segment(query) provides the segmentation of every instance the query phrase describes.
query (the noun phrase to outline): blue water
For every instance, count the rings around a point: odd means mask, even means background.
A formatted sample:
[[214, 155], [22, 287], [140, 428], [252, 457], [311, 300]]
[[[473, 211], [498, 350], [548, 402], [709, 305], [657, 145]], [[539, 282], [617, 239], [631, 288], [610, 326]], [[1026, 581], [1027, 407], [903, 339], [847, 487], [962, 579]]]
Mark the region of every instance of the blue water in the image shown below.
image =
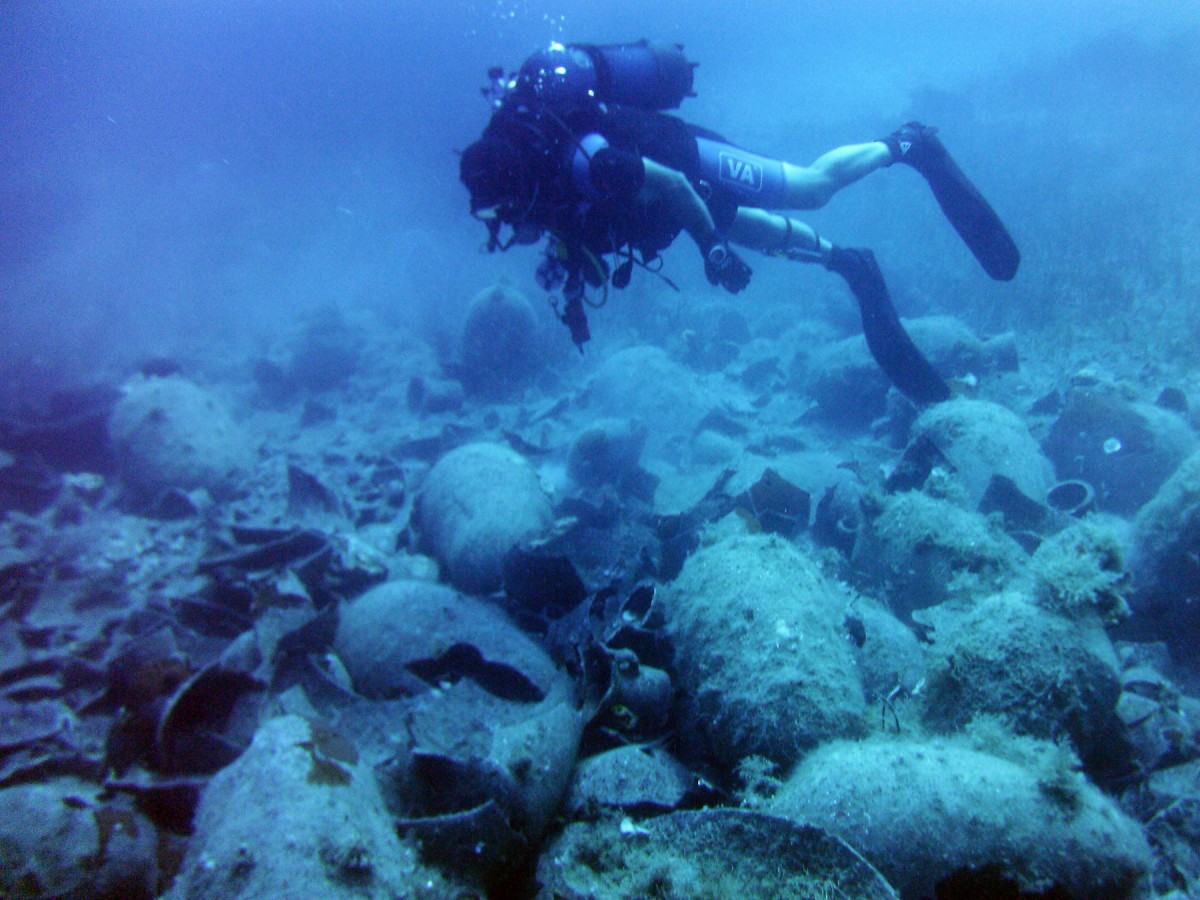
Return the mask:
[[[942, 127], [945, 140], [1005, 217], [1026, 253], [1021, 292], [1004, 291], [973, 279], [925, 195], [882, 177], [855, 188], [813, 219], [824, 234], [844, 243], [872, 245], [885, 261], [902, 312], [956, 311], [994, 328], [1035, 321], [1060, 330], [1096, 308], [1132, 314], [1131, 291], [1158, 291], [1167, 317], [1196, 302], [1196, 254], [1173, 245], [1172, 234], [1196, 232], [1200, 129], [1200, 4], [1018, 3], [644, 3], [440, 2], [70, 2], [7, 2], [0, 11], [0, 292], [0, 365], [10, 386], [66, 381], [149, 354], [229, 354], [272, 337], [287, 318], [321, 304], [365, 310], [385, 321], [452, 320], [472, 293], [502, 272], [529, 286], [533, 255], [479, 256], [480, 230], [468, 217], [455, 154], [479, 133], [489, 113], [478, 92], [490, 64], [512, 67], [550, 38], [611, 42], [641, 38], [683, 43], [701, 68], [681, 114], [762, 152], [804, 162], [837, 143], [873, 138], [918, 115]], [[690, 278], [696, 260], [687, 248], [668, 259], [676, 278]], [[767, 266], [759, 278], [766, 287], [782, 280]]]
[[[592, 588], [647, 568], [645, 546], [661, 554], [663, 583], [683, 566], [691, 513], [716, 516], [700, 499], [751, 491], [767, 463], [810, 487], [856, 486], [836, 499], [878, 518], [883, 500], [859, 501], [897, 468], [911, 418], [846, 346], [862, 332], [858, 308], [830, 273], [746, 252], [755, 277], [736, 299], [708, 285], [697, 250], [685, 236], [664, 254], [662, 280], [641, 273], [590, 315], [594, 342], [577, 355], [535, 280], [536, 247], [489, 255], [458, 176], [458, 154], [480, 135], [492, 111], [481, 93], [492, 65], [511, 71], [549, 41], [679, 43], [699, 66], [680, 115], [758, 153], [805, 164], [835, 146], [881, 138], [912, 118], [932, 124], [1013, 233], [1023, 260], [1014, 282], [988, 280], [940, 212], [925, 182], [905, 166], [874, 173], [803, 218], [835, 245], [873, 249], [901, 316], [961, 326], [1020, 353], [1020, 377], [980, 360], [956, 360], [956, 387], [1018, 411], [1031, 458], [1054, 449], [1058, 478], [1092, 478], [1101, 510], [1130, 516], [1113, 529], [1158, 552], [1168, 614], [1147, 636], [1195, 651], [1176, 622], [1194, 623], [1195, 516], [1180, 508], [1180, 533], [1131, 519], [1195, 443], [1200, 359], [1200, 3], [817, 0], [813, 2], [545, 2], [529, 0], [10, 0], [0, 3], [0, 672], [4, 708], [51, 689], [29, 661], [91, 653], [81, 678], [103, 679], [112, 649], [154, 616], [219, 583], [196, 564], [230, 552], [225, 526], [313, 525], [296, 495], [306, 483], [331, 539], [364, 579], [419, 577], [438, 572], [412, 509], [429, 467], [454, 446], [479, 438], [513, 444], [540, 517], [566, 530]], [[636, 446], [592, 498], [567, 450], [597, 423]], [[510, 296], [500, 283], [526, 295], [496, 315], [513, 329], [511, 357], [487, 356], [506, 341], [460, 340], [471, 299]], [[1182, 761], [1195, 760], [1195, 658], [1183, 699], [1164, 688], [1162, 740], [1179, 740]], [[906, 562], [884, 559], [873, 576], [850, 554], [840, 570], [868, 600]], [[921, 680], [886, 694], [879, 730], [899, 729]], [[995, 432], [969, 447], [991, 469], [1017, 464]], [[948, 469], [930, 458], [926, 492], [951, 509]], [[110, 745], [132, 765], [162, 765], [146, 729], [146, 747]], [[32, 779], [1, 734], [0, 777]], [[369, 585], [334, 574], [329, 602], [349, 601]], [[35, 745], [68, 739], [70, 728], [44, 735], [26, 721], [19, 737]], [[1165, 743], [1137, 747], [1139, 759], [1176, 763]], [[1060, 400], [1106, 386], [1071, 419]], [[133, 384], [131, 409], [109, 418], [120, 385]], [[1161, 661], [1154, 646], [1121, 662], [1139, 670]], [[499, 497], [515, 477], [481, 472]], [[75, 629], [102, 621], [104, 636], [85, 642]], [[94, 780], [102, 756], [97, 740], [86, 748]], [[220, 489], [226, 476], [243, 478], [231, 501]], [[485, 361], [464, 374], [473, 343]], [[1192, 858], [1161, 849], [1163, 866]], [[185, 379], [130, 378], [137, 369]]]

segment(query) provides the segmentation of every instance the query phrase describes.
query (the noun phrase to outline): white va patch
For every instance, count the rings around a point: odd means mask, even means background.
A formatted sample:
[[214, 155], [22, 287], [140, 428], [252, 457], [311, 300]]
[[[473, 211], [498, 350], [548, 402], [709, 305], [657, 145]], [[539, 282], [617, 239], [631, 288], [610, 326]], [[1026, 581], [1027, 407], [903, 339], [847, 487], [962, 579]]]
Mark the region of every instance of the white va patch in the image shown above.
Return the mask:
[[719, 155], [719, 168], [721, 180], [738, 185], [741, 189], [757, 192], [762, 191], [763, 181], [763, 166], [740, 158], [730, 153], [722, 152]]

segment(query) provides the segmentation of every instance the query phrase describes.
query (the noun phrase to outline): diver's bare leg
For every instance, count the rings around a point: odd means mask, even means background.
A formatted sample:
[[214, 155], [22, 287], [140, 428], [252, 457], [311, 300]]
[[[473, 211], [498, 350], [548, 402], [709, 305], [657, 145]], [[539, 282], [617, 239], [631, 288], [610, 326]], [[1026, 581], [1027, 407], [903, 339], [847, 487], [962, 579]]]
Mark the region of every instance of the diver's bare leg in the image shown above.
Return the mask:
[[871, 250], [836, 247], [819, 236], [810, 226], [786, 216], [757, 209], [741, 208], [727, 236], [731, 241], [795, 261], [819, 263], [845, 280], [859, 306], [868, 348], [882, 369], [899, 389], [917, 404], [937, 403], [949, 398], [949, 389], [944, 381], [907, 334], [893, 306], [882, 274]]
[[788, 162], [783, 163], [789, 207], [800, 209], [814, 209], [822, 207], [841, 189], [892, 163], [894, 154], [883, 140], [839, 147], [824, 154], [808, 166], [799, 166]]
[[812, 227], [798, 220], [785, 215], [754, 208], [743, 207], [738, 210], [736, 217], [727, 234], [728, 239], [734, 243], [769, 254], [781, 256], [800, 261], [827, 264], [832, 245], [829, 241], [822, 239]]

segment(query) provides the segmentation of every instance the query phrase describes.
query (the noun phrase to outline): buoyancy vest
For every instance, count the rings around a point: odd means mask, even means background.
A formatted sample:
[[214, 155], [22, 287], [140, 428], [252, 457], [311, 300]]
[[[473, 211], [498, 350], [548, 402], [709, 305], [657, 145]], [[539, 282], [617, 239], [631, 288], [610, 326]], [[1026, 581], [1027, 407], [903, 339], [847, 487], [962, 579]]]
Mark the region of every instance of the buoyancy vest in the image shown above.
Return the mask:
[[[611, 151], [638, 161], [644, 157], [697, 178], [700, 163], [695, 140], [698, 129], [673, 115], [618, 105], [579, 107], [560, 111], [527, 103], [506, 103], [494, 116], [484, 135], [501, 138], [519, 150], [533, 185], [528, 208], [517, 212], [565, 240], [578, 240], [594, 254], [605, 254], [629, 246], [649, 254], [665, 249], [680, 234], [680, 226], [659, 201], [640, 195], [641, 180], [589, 178], [589, 189], [584, 190], [573, 167], [581, 153], [591, 157], [595, 145], [587, 138], [598, 134]], [[600, 193], [592, 185], [603, 184], [608, 190]]]

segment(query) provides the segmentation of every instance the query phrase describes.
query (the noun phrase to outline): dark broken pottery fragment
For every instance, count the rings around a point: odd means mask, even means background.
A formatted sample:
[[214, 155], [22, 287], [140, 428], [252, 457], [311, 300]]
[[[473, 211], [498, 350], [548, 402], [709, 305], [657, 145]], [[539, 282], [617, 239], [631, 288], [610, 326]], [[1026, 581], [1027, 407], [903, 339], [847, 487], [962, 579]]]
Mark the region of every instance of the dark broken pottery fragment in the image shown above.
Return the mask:
[[468, 643], [456, 643], [435, 657], [413, 660], [406, 664], [406, 668], [419, 678], [435, 687], [453, 684], [464, 678], [470, 679], [492, 695], [502, 700], [518, 703], [539, 703], [545, 699], [545, 693], [518, 669], [504, 663], [486, 659], [477, 648]]
[[403, 837], [413, 839], [421, 849], [422, 859], [449, 872], [461, 873], [473, 882], [485, 884], [499, 881], [505, 871], [525, 857], [529, 849], [528, 841], [510, 823], [508, 817], [495, 801], [488, 800], [473, 808], [438, 816], [401, 819], [396, 821], [397, 832]]
[[338, 496], [316, 476], [293, 464], [289, 464], [287, 468], [288, 489], [287, 514], [290, 518], [302, 520], [310, 516], [345, 516], [345, 510]]
[[157, 769], [168, 774], [207, 774], [217, 771], [232, 762], [248, 746], [257, 725], [265, 684], [254, 674], [261, 661], [252, 634], [248, 633], [230, 645], [221, 659], [199, 671], [183, 682], [163, 707], [155, 734]]
[[9, 619], [19, 622], [25, 619], [36, 602], [47, 574], [48, 565], [44, 562], [21, 553], [6, 555], [7, 559], [0, 567], [0, 618]]
[[95, 693], [90, 681], [78, 681], [78, 676], [68, 671], [68, 659], [53, 657], [20, 664], [0, 673], [3, 685], [0, 707], [0, 787], [69, 775], [86, 779], [97, 779], [102, 769], [99, 749], [105, 720], [96, 716], [83, 717], [77, 710]]
[[934, 468], [942, 468], [948, 471], [955, 471], [954, 466], [931, 438], [922, 434], [906, 446], [898, 464], [886, 480], [885, 487], [890, 494], [918, 490], [922, 487]]
[[1056, 523], [1061, 527], [1060, 517], [1056, 515], [1054, 510], [1025, 495], [1013, 480], [1003, 475], [994, 474], [991, 478], [977, 508], [985, 515], [995, 513], [1000, 515], [1005, 530], [1009, 532], [1032, 532], [1043, 534]]
[[191, 833], [196, 808], [208, 779], [202, 776], [159, 776], [144, 770], [139, 770], [103, 783], [106, 789], [132, 797], [141, 812], [159, 827], [178, 835], [186, 835]]
[[611, 586], [583, 599], [571, 610], [550, 623], [543, 642], [553, 656], [575, 679], [581, 698], [581, 711], [585, 726], [584, 745], [588, 752], [661, 737], [669, 726], [673, 689], [668, 671], [674, 654], [665, 633], [662, 613], [654, 606], [654, 588], [645, 584], [626, 594]]
[[155, 501], [148, 513], [152, 518], [162, 521], [181, 521], [193, 518], [200, 514], [200, 507], [187, 492], [177, 488], [172, 488], [163, 492]]
[[329, 539], [321, 532], [309, 529], [287, 531], [278, 537], [273, 531], [265, 542], [251, 544], [247, 548], [207, 557], [198, 563], [198, 569], [209, 574], [224, 567], [249, 572], [260, 571], [299, 562], [308, 559], [326, 548]]
[[505, 558], [502, 577], [505, 594], [519, 612], [541, 623], [540, 633], [544, 633], [550, 622], [559, 619], [588, 596], [588, 592], [575, 568], [567, 557], [546, 555], [516, 547]]
[[0, 720], [4, 726], [0, 734], [0, 757], [36, 745], [52, 741], [70, 730], [72, 717], [70, 710], [62, 703], [52, 700], [42, 700], [34, 702], [20, 702], [5, 698], [0, 700]]
[[89, 781], [100, 781], [104, 772], [103, 763], [95, 755], [71, 748], [39, 743], [0, 757], [0, 788], [21, 784], [40, 782], [59, 777], [75, 777]]
[[788, 538], [794, 537], [807, 528], [810, 514], [810, 496], [807, 492], [788, 481], [772, 468], [768, 467], [756, 482], [735, 500], [735, 507], [744, 510], [754, 517], [763, 530]]
[[821, 545], [834, 548], [847, 557], [851, 556], [864, 519], [863, 504], [866, 488], [857, 476], [850, 476], [841, 479], [828, 487], [817, 504], [812, 529], [813, 538]]
[[218, 583], [204, 595], [176, 598], [172, 604], [172, 609], [180, 624], [197, 633], [212, 638], [230, 640], [254, 626], [250, 610], [253, 594], [242, 585]]

